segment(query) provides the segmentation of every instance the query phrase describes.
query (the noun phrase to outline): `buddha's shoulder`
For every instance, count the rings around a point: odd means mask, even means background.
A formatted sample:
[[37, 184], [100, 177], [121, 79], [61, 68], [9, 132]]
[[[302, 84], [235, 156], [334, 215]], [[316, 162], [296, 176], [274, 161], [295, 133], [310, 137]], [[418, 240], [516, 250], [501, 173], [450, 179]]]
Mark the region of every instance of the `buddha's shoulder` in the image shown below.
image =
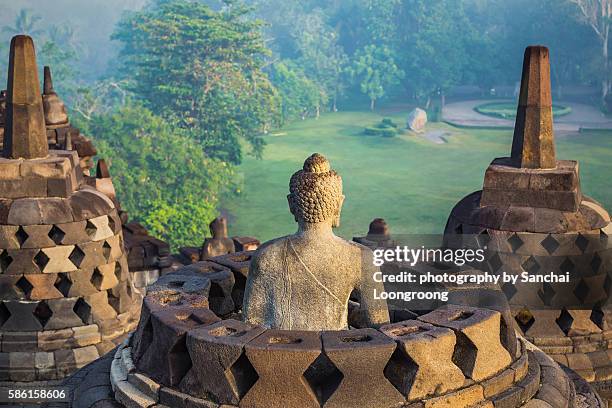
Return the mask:
[[265, 242], [258, 247], [253, 256], [254, 259], [260, 260], [272, 257], [278, 256], [284, 249], [289, 236], [284, 236], [282, 237], [276, 238]]

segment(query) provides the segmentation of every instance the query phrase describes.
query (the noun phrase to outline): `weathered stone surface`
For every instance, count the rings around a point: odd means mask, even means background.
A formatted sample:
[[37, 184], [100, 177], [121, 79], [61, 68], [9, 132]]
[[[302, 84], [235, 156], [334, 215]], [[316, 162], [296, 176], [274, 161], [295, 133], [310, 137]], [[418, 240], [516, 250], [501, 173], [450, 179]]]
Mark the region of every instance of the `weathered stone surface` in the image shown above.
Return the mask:
[[180, 389], [187, 393], [198, 397], [213, 399], [216, 403], [237, 404], [240, 400], [253, 385], [257, 378], [257, 374], [244, 354], [244, 345], [265, 331], [262, 327], [254, 327], [245, 323], [234, 320], [225, 320], [214, 324], [192, 330], [187, 335], [187, 348], [192, 361], [192, 368], [181, 381]]
[[70, 328], [83, 325], [83, 321], [79, 317], [74, 311], [74, 308], [78, 298], [62, 298], [58, 299], [51, 299], [46, 302], [50, 309], [52, 314], [45, 326], [45, 330], [54, 330], [66, 328]]
[[423, 131], [428, 120], [427, 114], [424, 110], [419, 108], [415, 108], [409, 115], [407, 121], [407, 128], [414, 131], [419, 132]]
[[398, 345], [398, 349], [386, 370], [386, 375], [401, 392], [410, 400], [415, 400], [439, 393], [444, 393], [454, 390], [463, 386], [465, 378], [462, 372], [453, 362], [453, 357], [456, 341], [455, 333], [449, 329], [436, 327], [416, 320], [409, 320], [381, 327], [381, 331], [396, 341]]
[[39, 80], [33, 41], [29, 36], [17, 35], [11, 41], [9, 60], [8, 87], [5, 116], [4, 156], [8, 158], [21, 158], [30, 159], [47, 156], [48, 148]]
[[243, 398], [240, 405], [247, 408], [264, 406], [270, 408], [313, 408], [321, 406], [312, 387], [304, 379], [303, 374], [321, 353], [321, 341], [317, 332], [307, 331], [295, 331], [269, 330], [245, 345], [246, 356], [257, 372], [259, 379]]
[[525, 51], [518, 108], [512, 148], [512, 157], [519, 167], [532, 168], [555, 168], [556, 162], [553, 128], [552, 99], [551, 95], [549, 50], [545, 47], [539, 46], [529, 46]]
[[511, 364], [512, 360], [510, 354], [502, 345], [500, 339], [500, 313], [492, 310], [453, 306], [436, 310], [420, 317], [419, 320], [432, 324], [453, 329], [457, 337], [458, 348], [455, 353], [455, 359], [466, 376], [476, 381], [482, 380], [491, 376]]
[[293, 175], [290, 182], [289, 207], [299, 225], [297, 234], [270, 241], [260, 246], [253, 257], [245, 291], [243, 312], [245, 321], [271, 328], [303, 330], [341, 330], [347, 328], [349, 294], [354, 290], [360, 294], [362, 307], [371, 326], [388, 323], [389, 317], [386, 301], [374, 298], [374, 289], [383, 290], [382, 284], [375, 283], [372, 278], [375, 268], [372, 262], [372, 253], [369, 248], [340, 239], [333, 234], [332, 228], [339, 225], [340, 213], [343, 201], [341, 177], [333, 170], [325, 157], [316, 153], [305, 160], [303, 169]]
[[406, 399], [385, 377], [384, 372], [385, 368], [396, 348], [396, 342], [374, 329], [358, 329], [343, 331], [328, 331], [321, 334], [324, 353], [342, 374], [343, 378], [338, 387], [325, 403], [325, 407], [370, 407], [376, 405], [393, 406], [402, 402]]
[[227, 220], [221, 216], [216, 218], [210, 223], [209, 227], [212, 237], [210, 238], [206, 238], [202, 246], [200, 260], [206, 260], [213, 257], [235, 252], [235, 248], [233, 240], [228, 237], [227, 228]]
[[68, 125], [69, 121], [65, 106], [54, 90], [52, 80], [50, 67], [44, 65], [44, 74], [43, 97], [42, 95], [45, 121], [47, 126]]
[[[145, 340], [150, 342], [148, 346], [144, 344], [139, 345], [140, 349], [135, 356], [135, 363], [140, 370], [148, 374], [154, 379], [162, 384], [173, 386], [178, 385], [192, 365], [186, 345], [186, 332], [196, 327], [209, 324], [219, 320], [210, 310], [204, 308], [198, 309], [185, 306], [175, 306], [175, 307], [156, 310], [150, 317], [151, 336]], [[144, 345], [147, 350], [142, 350]]]

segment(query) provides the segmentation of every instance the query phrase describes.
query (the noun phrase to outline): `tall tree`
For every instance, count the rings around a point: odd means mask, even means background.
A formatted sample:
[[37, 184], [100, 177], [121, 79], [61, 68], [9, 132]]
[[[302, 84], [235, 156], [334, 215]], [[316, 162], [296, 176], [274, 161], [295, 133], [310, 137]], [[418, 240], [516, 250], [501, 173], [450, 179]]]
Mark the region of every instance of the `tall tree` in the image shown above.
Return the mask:
[[369, 45], [357, 52], [354, 60], [353, 75], [359, 82], [361, 91], [370, 98], [370, 109], [374, 110], [376, 101], [387, 93], [389, 87], [398, 83], [400, 79], [404, 77], [404, 72], [395, 63], [391, 50], [387, 47], [381, 46]]
[[37, 27], [42, 18], [41, 16], [32, 12], [32, 10], [22, 8], [18, 13], [15, 19], [14, 26], [4, 26], [2, 31], [11, 35], [26, 34], [32, 36], [34, 36], [41, 33], [43, 31]]
[[235, 164], [241, 161], [241, 140], [247, 140], [255, 154], [260, 154], [264, 143], [260, 135], [277, 120], [277, 94], [262, 69], [269, 52], [265, 46], [261, 30], [262, 22], [248, 18], [251, 9], [238, 2], [227, 0], [222, 10], [216, 11], [197, 1], [179, 0], [157, 1], [141, 11], [129, 14], [120, 22], [112, 38], [121, 41], [123, 45], [120, 55], [124, 63], [120, 75], [130, 80], [130, 88], [154, 112], [174, 121], [189, 132], [201, 145], [208, 155]]
[[602, 100], [605, 105], [611, 87], [610, 80], [609, 43], [610, 31], [610, 27], [612, 23], [612, 0], [569, 0], [578, 6], [586, 23], [591, 27], [596, 34], [601, 44], [603, 64], [603, 68], [601, 88], [602, 92]]

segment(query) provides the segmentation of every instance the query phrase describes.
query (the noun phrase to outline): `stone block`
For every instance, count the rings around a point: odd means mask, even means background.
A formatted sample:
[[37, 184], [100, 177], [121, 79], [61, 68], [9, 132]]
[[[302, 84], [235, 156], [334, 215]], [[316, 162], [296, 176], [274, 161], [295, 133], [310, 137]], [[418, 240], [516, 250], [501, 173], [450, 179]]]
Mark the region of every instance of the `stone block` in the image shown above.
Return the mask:
[[28, 382], [36, 380], [35, 357], [35, 353], [29, 352], [9, 352], [10, 376], [10, 380], [17, 382]]
[[384, 326], [379, 330], [397, 342], [398, 347], [385, 371], [386, 375], [398, 390], [410, 400], [421, 399], [432, 395], [445, 393], [459, 388], [463, 386], [465, 378], [462, 372], [453, 362], [453, 356], [456, 340], [454, 332], [449, 329], [436, 327], [413, 319]]
[[53, 197], [68, 198], [76, 187], [73, 182], [71, 177], [67, 177], [63, 178], [51, 178], [47, 179], [47, 197]]
[[593, 371], [593, 367], [591, 362], [589, 358], [586, 354], [580, 353], [572, 353], [566, 355], [568, 362], [569, 368], [574, 370], [578, 370]]
[[69, 349], [54, 350], [54, 358], [58, 375], [58, 377], [62, 378], [67, 376], [74, 372], [77, 368], [75, 359], [73, 351]]
[[522, 389], [521, 398], [522, 401], [526, 401], [530, 399], [535, 395], [538, 390], [540, 386], [541, 374], [541, 369], [539, 364], [533, 353], [531, 351], [527, 352], [528, 356], [528, 371], [525, 377], [520, 381], [516, 385]]
[[173, 386], [178, 385], [190, 368], [192, 363], [186, 345], [186, 332], [200, 326], [210, 324], [219, 320], [210, 310], [204, 308], [198, 309], [186, 306], [179, 306], [155, 311], [150, 318], [152, 335], [150, 344], [144, 352], [138, 350], [135, 356], [135, 363], [141, 371], [147, 373], [155, 380], [162, 384]]
[[100, 357], [97, 349], [93, 346], [88, 346], [84, 347], [78, 348], [73, 349], [75, 359], [75, 363], [77, 368], [81, 368]]
[[64, 329], [60, 330], [47, 330], [38, 332], [38, 348], [43, 351], [52, 351], [64, 348], [68, 348], [67, 346], [71, 345], [74, 332], [70, 329]]
[[264, 406], [268, 408], [311, 408], [319, 407], [320, 403], [311, 385], [304, 378], [304, 373], [315, 361], [321, 353], [321, 341], [317, 332], [268, 330], [250, 342], [245, 346], [246, 356], [257, 372], [259, 379], [243, 398], [240, 405], [246, 408]]
[[101, 337], [99, 331], [98, 326], [94, 324], [78, 327], [73, 327], [72, 330], [74, 333], [74, 343], [78, 346], [82, 347], [95, 344], [101, 342]]
[[479, 403], [484, 401], [483, 389], [480, 384], [476, 384], [469, 387], [435, 398], [424, 401], [424, 408], [437, 408], [460, 407], [468, 407], [475, 406]]
[[10, 208], [12, 204], [12, 200], [11, 200], [4, 197], [0, 198], [0, 225], [2, 225], [7, 224], [8, 220], [8, 215]]
[[496, 395], [492, 398], [493, 406], [496, 408], [515, 408], [521, 406], [522, 399], [522, 388], [518, 387], [509, 387], [500, 393]]
[[83, 322], [80, 317], [76, 314], [74, 310], [76, 303], [80, 298], [64, 298], [47, 300], [47, 304], [52, 313], [50, 318], [45, 325], [45, 330], [54, 330], [67, 328], [71, 328], [77, 326], [82, 326]]
[[9, 316], [2, 326], [2, 330], [6, 332], [11, 331], [15, 332], [18, 331], [40, 331], [43, 327], [41, 321], [48, 317], [46, 313], [42, 316], [38, 313], [40, 302], [36, 301], [28, 301], [8, 300], [3, 302], [4, 305], [9, 312]]
[[69, 203], [66, 199], [54, 197], [49, 197], [39, 202], [43, 223], [46, 224], [56, 224], [72, 222], [73, 218]]
[[58, 236], [59, 244], [64, 245], [73, 245], [83, 243], [89, 241], [89, 237], [86, 232], [86, 221], [76, 221], [78, 222], [62, 223], [54, 225], [61, 231]]
[[[34, 198], [23, 198], [14, 200], [9, 211], [7, 222], [12, 225], [20, 225], [43, 224], [43, 216], [40, 207], [40, 199]], [[46, 192], [46, 183], [45, 185], [45, 194]]]
[[367, 328], [354, 330], [322, 332], [321, 337], [324, 352], [331, 362], [342, 374], [343, 378], [338, 387], [324, 404], [327, 407], [343, 407], [349, 405], [353, 407], [370, 407], [377, 404], [392, 406], [402, 402], [406, 399], [386, 378], [384, 372], [387, 365], [396, 348], [395, 341], [375, 330]]
[[52, 226], [50, 225], [27, 225], [22, 227], [23, 232], [25, 232], [25, 237], [27, 234], [27, 239], [21, 244], [21, 248], [40, 248], [51, 247], [57, 245], [49, 238], [48, 234]]
[[2, 157], [0, 159], [0, 180], [15, 180], [20, 178], [20, 169], [21, 163], [25, 160], [21, 159], [9, 159]]
[[463, 306], [449, 306], [448, 308], [436, 310], [420, 317], [419, 320], [435, 325], [452, 329], [457, 337], [457, 346], [455, 352], [455, 360], [459, 365], [465, 375], [475, 381], [480, 381], [489, 377], [510, 365], [512, 361], [511, 356], [501, 343], [500, 339], [501, 327], [501, 313], [492, 310], [472, 308]]
[[[509, 389], [512, 385], [514, 381], [515, 371], [511, 369], [507, 369], [484, 381], [482, 383], [485, 398], [489, 398], [493, 396], [497, 395]], [[520, 390], [519, 393], [520, 396]]]
[[54, 273], [76, 271], [79, 267], [72, 262], [70, 258], [75, 248], [74, 244], [67, 246], [57, 246], [49, 248], [43, 248], [41, 251], [48, 259], [42, 270], [43, 273]]
[[181, 382], [179, 387], [182, 391], [197, 397], [212, 399], [219, 403], [232, 404], [237, 405], [240, 400], [253, 385], [257, 379], [257, 374], [244, 354], [244, 345], [265, 331], [262, 327], [254, 327], [241, 321], [231, 320], [224, 320], [208, 326], [193, 329], [187, 334], [186, 345], [192, 361], [192, 367], [187, 373]]
[[20, 248], [20, 244], [16, 236], [17, 231], [19, 230], [19, 226], [5, 225], [0, 225], [0, 248], [7, 249], [16, 249]]
[[57, 378], [57, 373], [55, 365], [54, 357], [54, 353], [40, 352], [35, 353], [35, 362], [36, 376], [38, 380], [53, 380]]
[[26, 332], [17, 332], [19, 331], [11, 332], [7, 331], [2, 334], [2, 352], [33, 352], [38, 350], [37, 332], [32, 331]]
[[23, 277], [33, 286], [29, 294], [29, 299], [34, 300], [41, 300], [62, 298], [63, 295], [54, 285], [57, 279], [57, 274], [28, 274]]

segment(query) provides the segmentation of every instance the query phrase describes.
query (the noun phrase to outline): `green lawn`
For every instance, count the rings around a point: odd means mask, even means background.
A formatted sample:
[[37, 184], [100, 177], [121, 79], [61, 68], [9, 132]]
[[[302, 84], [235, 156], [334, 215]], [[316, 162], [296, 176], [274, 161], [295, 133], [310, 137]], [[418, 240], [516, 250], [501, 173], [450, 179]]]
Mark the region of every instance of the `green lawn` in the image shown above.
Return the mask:
[[[252, 235], [264, 240], [295, 232], [296, 226], [288, 210], [286, 199], [290, 175], [301, 167], [305, 158], [314, 152], [325, 154], [343, 178], [346, 198], [342, 215], [342, 224], [337, 233], [346, 238], [365, 233], [372, 218], [381, 217], [386, 219], [393, 233], [442, 233], [449, 213], [454, 204], [465, 195], [481, 188], [485, 169], [493, 158], [509, 154], [512, 131], [472, 130], [458, 129], [442, 124], [428, 125], [431, 130], [447, 130], [453, 133], [447, 144], [435, 144], [413, 134], [405, 134], [392, 138], [385, 138], [363, 135], [364, 127], [371, 126], [382, 119], [383, 115], [367, 112], [339, 112], [323, 115], [319, 120], [311, 119], [294, 123], [267, 137], [267, 144], [262, 161], [247, 156], [239, 169], [244, 184], [240, 195], [223, 203], [223, 209], [230, 213], [229, 232], [234, 235]], [[612, 175], [612, 132], [600, 132], [593, 134], [557, 138], [558, 158], [580, 160], [583, 191], [612, 209], [612, 190], [609, 186]], [[407, 112], [387, 114], [403, 128]]]

